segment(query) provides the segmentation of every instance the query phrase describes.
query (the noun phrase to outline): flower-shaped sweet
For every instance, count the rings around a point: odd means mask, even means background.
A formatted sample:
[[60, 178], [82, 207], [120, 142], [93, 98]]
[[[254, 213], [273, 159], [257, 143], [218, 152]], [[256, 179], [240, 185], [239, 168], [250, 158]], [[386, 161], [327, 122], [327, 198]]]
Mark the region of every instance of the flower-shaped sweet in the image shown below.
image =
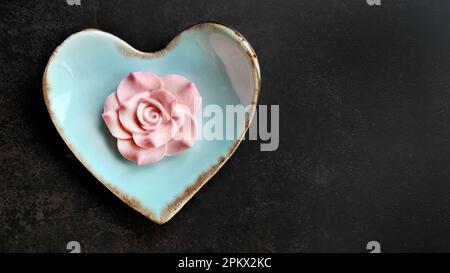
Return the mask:
[[167, 156], [173, 156], [193, 146], [197, 132], [197, 126], [195, 114], [200, 105], [201, 97], [195, 85], [185, 78], [179, 75], [167, 75], [161, 78], [150, 72], [133, 72], [121, 81], [116, 91], [108, 96], [104, 105], [103, 119], [113, 136], [117, 138], [118, 151], [127, 159], [134, 161], [139, 165], [157, 162]]

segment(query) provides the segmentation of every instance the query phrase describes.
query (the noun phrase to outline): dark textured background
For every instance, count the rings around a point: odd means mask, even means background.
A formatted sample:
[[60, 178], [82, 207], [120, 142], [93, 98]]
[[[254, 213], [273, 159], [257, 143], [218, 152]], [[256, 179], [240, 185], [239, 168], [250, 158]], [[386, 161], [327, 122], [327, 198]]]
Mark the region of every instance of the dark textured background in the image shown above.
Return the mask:
[[[380, 7], [368, 7], [365, 0], [225, 1], [113, 1], [81, 0], [81, 6], [68, 6], [65, 0], [1, 1], [0, 72], [0, 251], [65, 252], [67, 241], [78, 240], [86, 252], [248, 251], [269, 252], [350, 251], [365, 252], [366, 242], [380, 240], [383, 251], [450, 251], [450, 1], [421, 1], [383, 0]], [[243, 142], [235, 155], [213, 179], [167, 224], [158, 226], [125, 205], [98, 182], [73, 156], [55, 130], [47, 114], [41, 91], [41, 79], [45, 65], [54, 48], [70, 34], [91, 26], [113, 33], [141, 50], [152, 51], [162, 48], [174, 36], [192, 24], [213, 19], [238, 29], [251, 42], [259, 57], [263, 79], [260, 104], [280, 104], [280, 146], [276, 152], [259, 152], [259, 142]]]

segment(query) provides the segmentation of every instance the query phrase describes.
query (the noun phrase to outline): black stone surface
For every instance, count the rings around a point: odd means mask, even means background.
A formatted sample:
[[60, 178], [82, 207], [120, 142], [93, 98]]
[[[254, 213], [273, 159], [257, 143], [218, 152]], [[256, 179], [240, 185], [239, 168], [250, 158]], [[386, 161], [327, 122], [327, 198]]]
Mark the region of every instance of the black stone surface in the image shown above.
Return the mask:
[[[0, 125], [0, 251], [65, 252], [68, 240], [80, 241], [83, 252], [255, 251], [260, 252], [366, 252], [367, 241], [378, 240], [383, 251], [395, 252], [414, 251], [450, 251], [450, 1], [381, 0], [382, 6], [368, 6], [365, 0], [277, 1], [244, 0], [220, 1], [193, 1], [81, 0], [81, 6], [70, 6], [64, 1], [0, 1]], [[280, 104], [280, 146], [276, 152], [259, 152], [259, 142], [244, 141], [235, 155], [213, 179], [167, 224], [158, 226], [125, 205], [98, 182], [74, 157], [58, 135], [47, 114], [41, 91], [41, 79], [45, 65], [54, 48], [69, 35], [85, 28], [98, 28], [115, 34], [140, 50], [151, 51], [160, 49], [178, 33], [193, 24], [210, 20], [218, 21], [238, 29], [251, 42], [259, 57], [262, 75], [261, 104]]]

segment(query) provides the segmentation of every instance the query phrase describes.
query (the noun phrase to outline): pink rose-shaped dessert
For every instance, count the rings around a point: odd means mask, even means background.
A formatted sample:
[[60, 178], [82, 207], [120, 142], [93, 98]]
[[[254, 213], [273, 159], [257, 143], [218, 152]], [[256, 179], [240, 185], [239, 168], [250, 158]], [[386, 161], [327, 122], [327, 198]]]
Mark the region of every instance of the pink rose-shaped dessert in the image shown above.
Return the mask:
[[157, 162], [166, 156], [173, 156], [193, 146], [197, 132], [197, 126], [195, 114], [200, 104], [201, 97], [195, 85], [184, 77], [177, 75], [167, 75], [161, 78], [150, 72], [133, 72], [121, 81], [116, 91], [108, 96], [104, 105], [103, 119], [113, 136], [117, 138], [118, 151], [127, 159], [134, 161], [139, 165]]

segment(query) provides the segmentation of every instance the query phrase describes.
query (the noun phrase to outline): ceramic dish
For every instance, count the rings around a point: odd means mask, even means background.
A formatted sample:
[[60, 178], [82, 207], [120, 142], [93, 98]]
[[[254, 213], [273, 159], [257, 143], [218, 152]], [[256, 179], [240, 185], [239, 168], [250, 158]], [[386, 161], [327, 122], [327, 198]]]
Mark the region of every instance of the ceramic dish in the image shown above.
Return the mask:
[[[151, 53], [138, 51], [114, 35], [94, 29], [85, 30], [71, 35], [54, 51], [47, 65], [43, 78], [43, 92], [48, 111], [55, 126], [67, 145], [87, 169], [112, 192], [127, 204], [153, 221], [160, 224], [164, 223], [171, 219], [196, 192], [209, 180], [234, 153], [249, 126], [253, 116], [259, 94], [260, 80], [259, 66], [255, 53], [247, 41], [237, 31], [217, 23], [202, 23], [187, 29], [173, 39], [165, 49]], [[114, 138], [109, 133], [101, 117], [104, 102], [107, 96], [116, 89], [121, 79], [134, 71], [151, 71], [157, 75], [176, 74], [184, 76], [195, 82], [203, 97], [203, 105], [215, 104], [225, 109], [226, 105], [251, 105], [251, 110], [237, 140], [198, 140], [194, 146], [186, 152], [151, 165], [138, 166], [132, 162], [125, 160], [118, 154]]]

